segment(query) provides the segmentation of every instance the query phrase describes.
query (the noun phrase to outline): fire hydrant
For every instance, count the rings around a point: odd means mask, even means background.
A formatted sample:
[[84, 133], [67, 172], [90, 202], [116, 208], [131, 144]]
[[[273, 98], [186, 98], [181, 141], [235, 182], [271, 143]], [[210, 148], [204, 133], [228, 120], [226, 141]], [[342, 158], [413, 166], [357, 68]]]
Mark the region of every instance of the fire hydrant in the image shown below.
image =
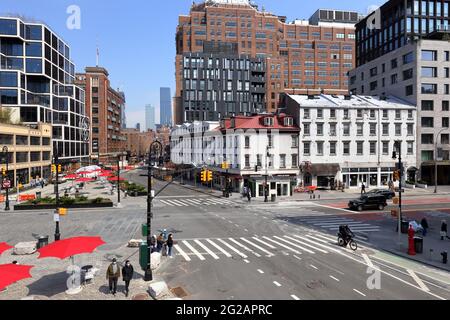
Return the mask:
[[408, 254], [413, 256], [416, 255], [415, 249], [415, 245], [414, 240], [415, 232], [411, 224], [408, 231], [409, 246], [408, 250]]

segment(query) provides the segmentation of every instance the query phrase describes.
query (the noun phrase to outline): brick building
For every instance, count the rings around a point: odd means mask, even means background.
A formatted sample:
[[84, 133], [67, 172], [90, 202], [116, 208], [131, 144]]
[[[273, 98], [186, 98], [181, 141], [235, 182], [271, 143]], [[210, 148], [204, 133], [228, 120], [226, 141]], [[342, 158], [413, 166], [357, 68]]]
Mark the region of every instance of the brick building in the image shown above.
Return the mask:
[[110, 87], [109, 73], [105, 68], [99, 67], [87, 67], [84, 73], [76, 74], [76, 83], [84, 88], [86, 93], [85, 96], [86, 114], [90, 117], [92, 130], [91, 139], [91, 151], [90, 149], [91, 158], [98, 159], [99, 154], [101, 161], [107, 159], [108, 156], [123, 151], [125, 144], [125, 136], [121, 133], [123, 120], [122, 118], [125, 105], [125, 96], [123, 92], [117, 91]]
[[[345, 94], [348, 89], [347, 72], [354, 67], [355, 34], [354, 25], [359, 19], [359, 15], [355, 12], [330, 10], [319, 10], [308, 20], [297, 20], [290, 23], [286, 23], [286, 17], [278, 16], [260, 9], [248, 1], [239, 0], [212, 0], [199, 4], [193, 4], [189, 15], [180, 15], [176, 35], [176, 90], [174, 100], [174, 120], [177, 125], [186, 121], [186, 109], [183, 103], [186, 97], [183, 92], [184, 78], [184, 55], [188, 53], [203, 53], [205, 46], [216, 43], [232, 43], [237, 46], [239, 55], [246, 55], [252, 58], [266, 58], [266, 81], [265, 86], [267, 111], [272, 112], [278, 107], [281, 93], [307, 93], [308, 89], [318, 89], [330, 94]], [[205, 88], [205, 95], [211, 89]]]

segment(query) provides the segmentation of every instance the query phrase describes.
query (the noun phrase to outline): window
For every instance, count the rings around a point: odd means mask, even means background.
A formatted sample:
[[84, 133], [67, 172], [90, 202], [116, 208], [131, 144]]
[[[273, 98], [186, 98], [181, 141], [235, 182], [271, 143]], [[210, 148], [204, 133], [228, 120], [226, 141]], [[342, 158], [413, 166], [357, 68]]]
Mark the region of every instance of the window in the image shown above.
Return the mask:
[[397, 68], [398, 65], [397, 60], [398, 59], [392, 59], [391, 62], [391, 69], [393, 69]]
[[41, 43], [37, 42], [29, 42], [31, 43], [26, 43], [26, 55], [32, 57], [41, 57], [42, 55], [42, 47]]
[[284, 154], [280, 154], [280, 168], [286, 168], [286, 155]]
[[403, 81], [408, 80], [413, 78], [413, 70], [412, 68], [410, 69], [404, 70], [403, 73]]
[[28, 140], [28, 136], [23, 136], [17, 135], [16, 138], [16, 145], [27, 145], [29, 144]]
[[397, 136], [401, 136], [402, 134], [402, 124], [400, 124], [396, 123], [395, 126], [395, 135]]
[[245, 157], [245, 166], [246, 168], [250, 168], [250, 155], [246, 154]]
[[30, 136], [30, 144], [33, 146], [40, 146], [41, 144], [41, 139], [40, 137], [36, 137], [32, 136], [31, 138]]
[[450, 135], [448, 134], [441, 134], [441, 144], [447, 145], [450, 144]]
[[18, 85], [18, 77], [16, 72], [9, 72], [4, 71], [0, 72], [0, 87], [17, 87]]
[[343, 126], [343, 132], [344, 136], [349, 136], [350, 134], [350, 123], [344, 123]]
[[389, 123], [383, 123], [382, 127], [382, 129], [383, 127], [382, 132], [384, 136], [389, 136]]
[[0, 19], [0, 34], [7, 35], [17, 35], [17, 24], [16, 20], [8, 19]]
[[395, 110], [395, 119], [397, 120], [401, 120], [401, 110]]
[[434, 160], [434, 152], [432, 151], [422, 151], [421, 154], [421, 160], [424, 161], [430, 161]]
[[298, 166], [298, 155], [296, 154], [292, 154], [291, 157], [291, 164], [292, 168], [297, 168]]
[[270, 117], [266, 117], [265, 119], [264, 117], [264, 125], [267, 126], [273, 126], [274, 124], [274, 119]]
[[413, 118], [413, 110], [408, 110], [408, 120], [412, 120]]
[[410, 52], [410, 53], [403, 55], [403, 64], [407, 64], [412, 62], [414, 61], [414, 57], [413, 52]]
[[273, 148], [273, 136], [271, 135], [269, 135], [267, 136], [268, 140], [268, 146], [269, 148]]
[[422, 50], [421, 57], [422, 61], [437, 61], [437, 51], [433, 50]]
[[304, 109], [304, 119], [310, 119], [310, 109]]
[[26, 61], [26, 72], [29, 73], [42, 73], [42, 61], [41, 59], [37, 59], [27, 58]]
[[421, 120], [421, 126], [424, 128], [433, 128], [434, 126], [434, 118], [430, 117], [422, 117]]
[[16, 163], [23, 163], [28, 162], [28, 152], [16, 152]]
[[422, 83], [421, 88], [421, 93], [424, 94], [437, 94], [437, 84], [434, 84]]
[[3, 104], [18, 104], [18, 94], [17, 90], [4, 89], [0, 89], [0, 103]]
[[363, 155], [364, 151], [363, 153], [364, 142], [362, 141], [357, 141], [357, 155]]
[[408, 123], [407, 126], [407, 135], [409, 136], [413, 136], [414, 134], [414, 124]]
[[412, 141], [408, 141], [406, 144], [406, 150], [408, 151], [406, 151], [408, 155], [413, 155], [414, 153], [414, 142]]
[[335, 109], [331, 109], [330, 112], [330, 118], [335, 119], [336, 117], [336, 110]]
[[325, 143], [321, 141], [317, 141], [319, 142], [316, 142], [317, 148], [317, 155], [319, 156], [323, 156], [324, 144]]
[[388, 119], [388, 110], [383, 110], [383, 119]]
[[[421, 73], [422, 77], [437, 77], [437, 68], [435, 67], [422, 67], [421, 69]], [[412, 72], [412, 69], [411, 70]]]
[[330, 123], [330, 136], [336, 136], [336, 123]]
[[370, 155], [376, 155], [376, 148], [377, 142], [371, 141], [370, 144]]
[[375, 123], [370, 123], [370, 134], [371, 136], [375, 136], [377, 132], [377, 124]]
[[303, 125], [304, 127], [303, 131], [305, 136], [311, 135], [310, 134], [310, 124], [308, 123], [306, 123]]
[[434, 109], [434, 101], [432, 100], [422, 100], [421, 105], [421, 110], [424, 111], [433, 111]]
[[442, 128], [449, 128], [449, 118], [447, 117], [443, 117], [442, 120]]
[[250, 148], [250, 138], [249, 136], [245, 136], [245, 148], [248, 149]]
[[358, 136], [362, 136], [363, 134], [363, 123], [357, 123], [357, 134]]
[[405, 94], [406, 96], [410, 96], [414, 94], [413, 91], [413, 85], [409, 85], [405, 87]]
[[434, 142], [433, 143], [434, 138], [433, 134], [422, 134], [421, 137], [421, 144], [433, 144]]
[[370, 83], [370, 90], [372, 91], [377, 89], [378, 82], [376, 81], [374, 81]]
[[387, 141], [383, 141], [382, 144], [382, 151], [383, 155], [388, 155], [389, 153], [389, 142]]
[[310, 147], [311, 143], [309, 142], [304, 142], [304, 155], [309, 156], [310, 154]]
[[443, 102], [442, 100], [442, 111], [449, 111], [450, 109], [450, 102], [448, 100], [444, 100]]
[[392, 76], [391, 74], [391, 84], [396, 84], [398, 81], [398, 76], [397, 74], [393, 74]]
[[373, 77], [377, 75], [377, 67], [373, 67], [375, 68], [370, 69], [370, 76]]
[[323, 119], [323, 109], [317, 109], [317, 118], [322, 119]]
[[345, 141], [344, 143], [343, 141], [343, 154], [346, 155], [350, 155], [350, 143], [349, 141]]
[[317, 126], [317, 134], [318, 136], [322, 136], [323, 134], [323, 125], [324, 127], [323, 123], [318, 123]]
[[331, 143], [330, 141], [330, 155], [336, 155], [336, 150], [337, 142], [332, 141]]

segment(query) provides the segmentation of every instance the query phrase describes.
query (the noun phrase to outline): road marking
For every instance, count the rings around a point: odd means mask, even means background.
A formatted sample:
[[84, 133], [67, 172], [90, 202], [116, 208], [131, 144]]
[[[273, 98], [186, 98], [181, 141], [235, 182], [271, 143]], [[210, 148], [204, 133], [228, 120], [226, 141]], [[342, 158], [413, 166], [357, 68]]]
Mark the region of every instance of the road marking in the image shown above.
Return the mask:
[[233, 256], [226, 251], [211, 240], [209, 239], [207, 239], [207, 242], [214, 246], [216, 248], [223, 253], [226, 257], [230, 258]]
[[233, 224], [233, 222], [229, 220], [227, 221], [231, 224]]
[[174, 205], [164, 200], [158, 200], [161, 202], [166, 205], [168, 205], [172, 207], [174, 207]]
[[366, 297], [367, 296], [363, 293], [355, 289], [352, 290], [354, 291], [362, 296]]
[[241, 227], [237, 224], [234, 225], [238, 228]]
[[295, 255], [293, 255], [296, 259], [301, 260], [303, 259]]
[[263, 238], [273, 243], [277, 244], [277, 245], [285, 248], [297, 254], [301, 254], [302, 253], [297, 250], [293, 249], [283, 244], [277, 242], [265, 236]]
[[242, 261], [246, 262], [244, 263], [250, 264], [250, 261], [246, 259]]
[[300, 242], [300, 241], [288, 236], [283, 236], [286, 238], [291, 239], [289, 240], [294, 241], [303, 245], [314, 249], [318, 251], [327, 254], [325, 253], [329, 253], [328, 252], [322, 249], [315, 247], [310, 244], [302, 242]]
[[349, 224], [354, 224], [355, 222], [355, 220], [347, 219], [343, 219], [345, 220], [327, 220], [316, 222], [318, 221], [314, 221], [313, 225], [316, 226], [336, 225]]
[[[321, 243], [318, 243], [310, 239], [306, 238], [296, 235], [293, 236], [295, 237], [303, 240], [314, 244], [318, 246], [320, 246], [326, 249], [334, 252], [339, 253], [340, 251], [334, 248], [332, 248]], [[310, 237], [317, 241], [321, 241], [317, 239], [316, 239], [311, 236]]]
[[176, 203], [178, 202], [179, 203], [183, 206], [187, 207], [191, 205], [189, 204], [188, 204], [182, 201], [185, 201], [183, 200], [170, 200]]
[[414, 272], [413, 270], [407, 269], [407, 271], [415, 281], [420, 287], [422, 290], [426, 292], [430, 292], [430, 290], [424, 283]]
[[222, 220], [226, 220], [225, 217], [221, 217]]
[[259, 269], [257, 270], [260, 274], [264, 274], [264, 271], [263, 271]]
[[312, 205], [325, 208], [337, 210], [338, 211], [342, 211], [348, 213], [350, 213], [353, 212], [347, 209], [339, 208], [323, 205], [316, 203], [311, 203]]
[[255, 252], [249, 248], [241, 244], [235, 240], [231, 238], [228, 239], [233, 242], [237, 245], [254, 254], [255, 256], [260, 257], [261, 257], [261, 255]]
[[299, 245], [292, 243], [289, 241], [277, 236], [274, 236], [274, 238], [275, 238], [286, 243], [288, 243], [288, 244], [300, 249], [311, 254], [315, 254], [315, 252], [309, 249], [303, 247]]
[[338, 282], [339, 282], [341, 281], [337, 278], [331, 275], [329, 277], [334, 280]]
[[253, 237], [254, 240], [259, 242], [265, 245], [271, 249], [275, 249], [277, 248], [261, 240], [256, 237]]
[[295, 295], [291, 295], [291, 297], [295, 300], [299, 301], [301, 299], [299, 298]]
[[272, 282], [278, 287], [281, 287], [282, 285], [276, 281]]
[[221, 239], [216, 239], [221, 242], [230, 249], [235, 252], [239, 255], [244, 259], [247, 259], [248, 257], [248, 256], [244, 254], [227, 243], [223, 240]]
[[187, 247], [202, 261], [206, 260], [205, 259], [197, 250], [186, 241], [182, 241], [185, 245]]
[[251, 245], [260, 250], [266, 253], [267, 255], [267, 257], [273, 257], [274, 255], [274, 254], [255, 244], [244, 238], [239, 238], [243, 241], [246, 242]]
[[370, 268], [374, 268], [374, 266], [371, 260], [370, 259], [367, 254], [362, 254], [362, 256], [366, 263]]
[[165, 200], [170, 203], [171, 203], [176, 206], [180, 207], [184, 206], [179, 204], [180, 203], [177, 203], [173, 200]]
[[209, 254], [216, 260], [220, 259], [219, 258], [218, 256], [202, 243], [198, 240], [194, 240], [196, 244], [197, 243], [200, 246]]
[[249, 230], [248, 229], [244, 229], [245, 232], [249, 232]]
[[316, 266], [312, 265], [309, 266], [316, 270], [318, 270], [318, 268]]
[[174, 245], [174, 247], [182, 256], [186, 261], [191, 261], [190, 257], [177, 245]]

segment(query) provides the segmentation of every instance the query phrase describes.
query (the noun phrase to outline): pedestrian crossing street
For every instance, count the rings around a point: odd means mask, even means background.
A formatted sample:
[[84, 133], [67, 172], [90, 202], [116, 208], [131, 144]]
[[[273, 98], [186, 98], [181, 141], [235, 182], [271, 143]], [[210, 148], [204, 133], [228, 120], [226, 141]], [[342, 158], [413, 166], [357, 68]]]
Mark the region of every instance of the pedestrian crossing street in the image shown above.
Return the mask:
[[209, 259], [218, 260], [222, 258], [231, 258], [234, 256], [238, 256], [244, 259], [251, 257], [255, 257], [259, 258], [264, 257], [271, 258], [277, 255], [287, 255], [292, 254], [296, 255], [309, 254], [327, 254], [332, 252], [339, 253], [346, 249], [341, 248], [336, 246], [337, 238], [320, 234], [309, 234], [297, 235], [294, 234], [290, 235], [268, 236], [261, 236], [234, 238], [225, 238], [193, 239], [177, 241], [174, 245], [174, 252], [176, 257], [180, 257], [184, 261], [204, 261]]
[[166, 197], [168, 198], [156, 200], [160, 205], [170, 207], [175, 207], [208, 206], [221, 206], [225, 205], [227, 206], [235, 203], [229, 200], [211, 197], [199, 198], [200, 197], [192, 198], [187, 198], [177, 197], [172, 198]]
[[298, 220], [300, 223], [307, 224], [313, 227], [325, 229], [329, 231], [336, 232], [339, 230], [339, 226], [344, 225], [348, 225], [351, 230], [355, 232], [360, 232], [364, 233], [369, 232], [377, 232], [381, 230], [379, 226], [373, 225], [366, 222], [357, 221], [353, 219], [342, 216], [335, 216], [329, 215], [329, 216], [301, 218]]

